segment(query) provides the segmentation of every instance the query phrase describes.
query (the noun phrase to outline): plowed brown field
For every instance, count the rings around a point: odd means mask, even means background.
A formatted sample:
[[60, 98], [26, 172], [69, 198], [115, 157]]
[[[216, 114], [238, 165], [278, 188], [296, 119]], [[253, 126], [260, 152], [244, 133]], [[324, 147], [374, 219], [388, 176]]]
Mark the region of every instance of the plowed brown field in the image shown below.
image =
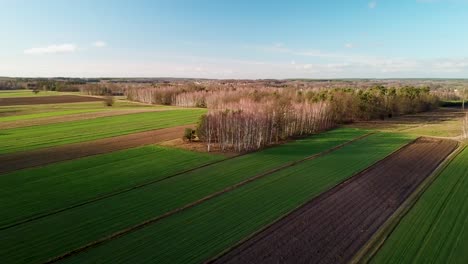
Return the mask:
[[457, 142], [449, 140], [424, 138], [420, 138], [387, 158], [306, 204], [262, 231], [213, 262], [218, 263], [347, 263], [420, 184], [427, 177], [434, 171], [437, 167], [457, 146]]
[[44, 165], [52, 163], [95, 155], [135, 147], [181, 138], [185, 128], [195, 126], [193, 125], [181, 126], [143, 132], [92, 141], [66, 145], [30, 151], [12, 154], [0, 155], [0, 173], [10, 172], [15, 170]]
[[24, 105], [39, 104], [48, 104], [67, 103], [84, 102], [103, 101], [103, 98], [72, 95], [60, 95], [58, 96], [53, 96], [31, 97], [20, 97], [4, 98], [0, 98], [0, 106]]

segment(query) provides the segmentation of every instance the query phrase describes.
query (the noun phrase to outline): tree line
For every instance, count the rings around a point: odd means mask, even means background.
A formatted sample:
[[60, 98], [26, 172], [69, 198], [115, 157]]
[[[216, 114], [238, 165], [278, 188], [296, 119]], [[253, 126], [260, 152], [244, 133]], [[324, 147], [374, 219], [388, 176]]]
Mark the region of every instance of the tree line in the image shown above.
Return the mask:
[[343, 123], [355, 122], [361, 120], [386, 119], [401, 115], [431, 110], [438, 106], [438, 97], [427, 87], [402, 86], [390, 87], [381, 85], [367, 86], [359, 88], [345, 88], [333, 87], [305, 88], [301, 85], [289, 86], [262, 86], [255, 82], [241, 82], [237, 83], [227, 82], [211, 82], [204, 85], [191, 82], [147, 84], [96, 84], [84, 86], [82, 91], [97, 94], [103, 94], [118, 89], [130, 100], [153, 104], [171, 105], [186, 107], [201, 107], [208, 108], [208, 113], [202, 117], [196, 130], [197, 137], [206, 143], [209, 151], [214, 148], [224, 151], [233, 150], [238, 152], [253, 151], [286, 140], [291, 137], [308, 135], [321, 132]]

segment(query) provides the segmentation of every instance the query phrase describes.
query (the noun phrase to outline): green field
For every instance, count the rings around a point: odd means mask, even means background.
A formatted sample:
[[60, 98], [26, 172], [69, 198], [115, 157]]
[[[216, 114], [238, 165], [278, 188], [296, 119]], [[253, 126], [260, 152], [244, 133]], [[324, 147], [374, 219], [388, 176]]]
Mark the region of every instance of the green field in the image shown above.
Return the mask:
[[222, 195], [126, 235], [122, 236], [67, 259], [63, 262], [81, 263], [85, 262], [114, 263], [131, 263], [137, 261], [141, 263], [200, 263], [218, 254], [302, 204], [383, 158], [410, 141], [410, 137], [391, 134], [377, 134], [358, 141], [332, 153], [291, 167], [257, 180], [249, 184]]
[[6, 122], [50, 117], [84, 113], [95, 112], [113, 111], [118, 110], [157, 109], [166, 109], [168, 110], [175, 109], [175, 107], [157, 105], [153, 106], [134, 103], [123, 101], [116, 101], [112, 107], [105, 106], [102, 102], [91, 102], [77, 103], [55, 104], [34, 105], [22, 106], [4, 106], [0, 107], [0, 122]]
[[0, 176], [0, 228], [29, 217], [36, 216], [83, 202], [98, 196], [137, 185], [145, 182], [162, 179], [178, 172], [223, 159], [223, 156], [207, 154], [157, 146], [146, 146], [143, 147], [84, 158], [50, 165], [44, 167], [21, 170]]
[[51, 117], [57, 116], [61, 116], [75, 114], [88, 113], [104, 111], [105, 110], [99, 109], [84, 109], [80, 110], [71, 110], [53, 111], [42, 113], [29, 114], [21, 115], [8, 116], [0, 117], [0, 122], [16, 121], [21, 120], [33, 119]]
[[98, 118], [86, 120], [74, 121], [52, 124], [0, 130], [0, 154], [4, 154], [41, 148], [67, 144], [117, 136], [138, 132], [196, 123], [201, 115], [207, 111], [204, 109], [188, 109], [186, 110], [177, 110], [141, 113], [125, 115]]
[[[58, 255], [128, 227], [173, 210], [256, 175], [289, 162], [297, 160], [321, 152], [365, 134], [367, 131], [352, 129], [339, 129], [254, 153], [234, 158], [206, 167], [111, 197], [24, 224], [0, 231], [0, 254], [8, 263], [29, 262], [39, 262]], [[19, 211], [24, 210], [19, 204], [20, 208], [12, 209]], [[388, 146], [393, 148], [394, 144], [390, 142]], [[14, 201], [15, 196], [9, 196]], [[388, 138], [379, 137], [383, 140]]]
[[373, 263], [465, 263], [468, 258], [468, 154], [468, 148], [464, 149], [436, 179], [402, 220], [372, 260]]
[[40, 92], [36, 94], [31, 91], [33, 90], [0, 90], [0, 98], [20, 97], [30, 97], [49, 96], [53, 95], [70, 94], [74, 94], [72, 93], [62, 93], [54, 91], [40, 91]]

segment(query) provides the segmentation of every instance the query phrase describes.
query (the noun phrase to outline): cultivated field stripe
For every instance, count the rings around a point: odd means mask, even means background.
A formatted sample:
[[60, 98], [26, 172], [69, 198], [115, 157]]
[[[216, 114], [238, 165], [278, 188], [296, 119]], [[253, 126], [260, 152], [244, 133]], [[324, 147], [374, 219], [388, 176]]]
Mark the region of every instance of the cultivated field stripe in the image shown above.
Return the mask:
[[218, 263], [257, 263], [261, 261], [271, 263], [275, 263], [285, 259], [295, 263], [348, 263], [354, 255], [360, 248], [413, 191], [457, 146], [455, 141], [422, 138], [404, 148], [384, 161], [379, 163], [345, 183], [325, 193], [294, 212], [219, 259]]
[[421, 196], [394, 229], [375, 256], [371, 259], [371, 263], [466, 263], [468, 259], [468, 253], [466, 249], [468, 244], [467, 220], [468, 216], [468, 148], [464, 148], [462, 152], [453, 159]]
[[410, 138], [383, 134], [375, 134], [339, 149], [329, 154], [309, 160], [259, 179], [222, 195], [163, 219], [136, 231], [117, 238], [64, 260], [66, 262], [98, 261], [104, 263], [112, 263], [117, 260], [124, 262], [155, 263], [200, 263], [216, 255], [300, 205], [322, 192], [330, 188], [392, 152], [397, 148], [408, 142]]
[[[79, 207], [120, 194], [152, 184], [199, 169], [233, 158], [225, 158], [221, 156], [194, 152], [190, 155], [195, 156], [199, 156], [200, 161], [193, 163], [193, 167], [187, 169], [183, 169], [188, 166], [184, 163], [189, 161], [184, 159], [191, 152], [183, 150], [167, 148], [158, 146], [153, 146], [167, 151], [173, 152], [178, 155], [173, 157], [178, 161], [170, 163], [166, 160], [160, 160], [149, 157], [155, 162], [166, 162], [168, 167], [181, 168], [182, 170], [174, 174], [170, 174], [160, 171], [150, 181], [146, 181], [140, 184], [132, 185], [134, 181], [127, 183], [131, 186], [127, 188], [122, 188], [115, 191], [111, 190], [107, 192], [103, 190], [87, 199], [83, 200], [83, 194], [74, 196], [79, 198], [82, 202], [72, 203], [76, 200], [69, 200], [74, 197], [68, 197], [67, 201], [70, 205], [53, 210], [34, 214], [30, 214], [27, 218], [20, 219], [13, 221], [9, 221], [3, 217], [0, 223], [8, 223], [0, 226], [0, 231], [40, 219], [46, 217]], [[25, 203], [24, 199], [25, 193], [18, 190], [23, 186], [6, 186], [6, 184], [3, 186], [5, 189], [16, 190], [22, 200], [17, 202], [16, 207], [20, 207]], [[48, 197], [49, 201], [43, 199], [44, 194], [39, 194], [39, 197], [30, 198], [41, 205], [56, 199], [63, 199], [63, 197]], [[44, 172], [54, 170], [51, 166], [38, 169]], [[29, 213], [33, 210], [38, 210], [37, 204], [28, 210], [21, 210]], [[29, 170], [25, 172], [26, 174], [33, 173], [39, 174], [42, 173], [37, 170]], [[62, 190], [69, 190], [71, 186], [60, 186]], [[20, 178], [21, 174], [16, 173], [11, 177]], [[7, 194], [9, 199], [17, 200], [11, 194]], [[8, 215], [3, 205], [1, 208], [4, 214]], [[94, 181], [89, 183], [99, 184]], [[165, 155], [170, 155], [167, 153], [161, 153]], [[115, 173], [122, 173], [120, 170]], [[52, 191], [49, 187], [48, 192]], [[137, 157], [141, 159], [146, 157]], [[137, 159], [133, 162], [139, 162]], [[93, 166], [91, 169], [96, 170]], [[22, 185], [28, 184], [24, 182]], [[128, 152], [121, 152], [123, 154]], [[174, 169], [176, 172], [178, 169]], [[125, 158], [130, 159], [131, 157]]]
[[373, 256], [374, 256], [402, 219], [421, 197], [423, 193], [427, 190], [439, 175], [452, 163], [453, 159], [459, 155], [464, 150], [465, 146], [461, 145], [455, 151], [450, 154], [444, 162], [440, 164], [436, 170], [421, 184], [382, 226], [354, 257], [350, 263], [368, 263]]
[[5, 173], [11, 172], [23, 169], [37, 167], [59, 162], [87, 157], [141, 146], [148, 145], [170, 140], [179, 139], [183, 134], [185, 128], [193, 128], [195, 124], [178, 126], [167, 128], [163, 128], [151, 131], [139, 132], [126, 135], [107, 138], [84, 142], [46, 148], [10, 154], [0, 155], [0, 178]]
[[158, 129], [191, 124], [197, 121], [202, 114], [207, 111], [204, 109], [185, 109], [183, 110], [176, 110], [156, 112], [150, 112], [118, 116], [104, 117], [86, 120], [75, 121], [37, 126], [0, 130], [0, 155], [55, 146], [107, 138]]
[[127, 110], [123, 109], [117, 110], [101, 109], [79, 110], [72, 111], [66, 112], [60, 115], [52, 116], [48, 113], [44, 113], [44, 115], [49, 114], [49, 116], [41, 118], [28, 119], [9, 121], [2, 121], [0, 118], [0, 129], [10, 129], [14, 128], [34, 126], [75, 121], [93, 119], [103, 117], [126, 115], [149, 112], [156, 112], [173, 110], [179, 108], [171, 108], [147, 108], [131, 109]]
[[51, 95], [53, 96], [33, 97], [14, 97], [0, 98], [0, 106], [26, 105], [43, 104], [71, 103], [78, 102], [84, 102], [101, 101], [105, 100], [103, 98], [86, 96], [72, 95]]
[[326, 155], [354, 142], [374, 134], [375, 133], [369, 133], [344, 143], [322, 152], [312, 155], [300, 160], [292, 162], [257, 175], [219, 191], [184, 206], [168, 212], [164, 214], [148, 220], [144, 222], [120, 231], [96, 241], [57, 257], [46, 262], [47, 263], [51, 263], [59, 261], [59, 260], [73, 255], [90, 248], [135, 231], [139, 230], [160, 220], [175, 214], [183, 210], [188, 209], [233, 190], [266, 176], [301, 163], [305, 161], [314, 159], [318, 157]]
[[4, 230], [0, 232], [0, 246], [0, 255], [9, 262], [40, 262], [72, 250], [109, 235], [189, 204], [202, 198], [266, 171], [290, 162], [321, 152], [365, 134], [367, 131], [352, 129], [338, 129], [310, 137], [235, 158], [152, 184], [140, 188], [50, 216]]

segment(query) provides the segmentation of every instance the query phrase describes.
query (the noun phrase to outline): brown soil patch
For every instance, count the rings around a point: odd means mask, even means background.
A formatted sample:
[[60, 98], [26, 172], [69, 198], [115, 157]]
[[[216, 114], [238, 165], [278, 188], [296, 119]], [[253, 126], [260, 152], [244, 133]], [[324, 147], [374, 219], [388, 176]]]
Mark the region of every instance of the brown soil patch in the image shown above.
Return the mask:
[[232, 151], [224, 152], [219, 149], [214, 148], [209, 152], [207, 151], [207, 147], [206, 143], [198, 141], [189, 142], [184, 140], [181, 138], [171, 140], [162, 142], [158, 144], [158, 145], [178, 148], [191, 151], [202, 152], [206, 153], [219, 154], [228, 157], [232, 157], [240, 155], [241, 153], [234, 152]]
[[338, 186], [324, 193], [257, 234], [215, 261], [217, 263], [347, 263], [409, 196], [437, 167], [457, 146], [456, 141], [437, 139], [421, 138], [416, 141]]
[[82, 120], [91, 119], [103, 117], [132, 114], [147, 112], [154, 112], [171, 110], [173, 109], [154, 109], [150, 108], [146, 109], [142, 108], [142, 109], [115, 110], [109, 111], [84, 113], [59, 116], [48, 117], [44, 118], [32, 119], [12, 121], [2, 122], [1, 125], [1, 129], [7, 129], [21, 127], [40, 125], [44, 125], [53, 123], [57, 123]]
[[86, 102], [101, 101], [105, 100], [103, 98], [71, 95], [61, 95], [57, 96], [53, 96], [33, 97], [22, 97], [4, 98], [0, 98], [0, 106], [24, 105], [39, 104], [48, 104], [67, 103]]
[[182, 137], [185, 128], [190, 127], [194, 125], [181, 126], [156, 130], [148, 131], [98, 140], [72, 144], [36, 150], [18, 153], [4, 155], [0, 155], [0, 173], [4, 173], [26, 168], [40, 166], [52, 163], [80, 158], [93, 155], [102, 154], [114, 151], [152, 144], [168, 140], [171, 140]]
[[459, 120], [464, 117], [464, 113], [462, 109], [452, 108], [440, 108], [433, 111], [420, 113], [416, 114], [411, 114], [389, 119], [382, 120], [364, 121], [357, 122], [349, 126], [353, 127], [364, 128], [391, 129], [400, 130], [404, 130], [422, 126], [430, 124], [440, 124], [448, 121]]

